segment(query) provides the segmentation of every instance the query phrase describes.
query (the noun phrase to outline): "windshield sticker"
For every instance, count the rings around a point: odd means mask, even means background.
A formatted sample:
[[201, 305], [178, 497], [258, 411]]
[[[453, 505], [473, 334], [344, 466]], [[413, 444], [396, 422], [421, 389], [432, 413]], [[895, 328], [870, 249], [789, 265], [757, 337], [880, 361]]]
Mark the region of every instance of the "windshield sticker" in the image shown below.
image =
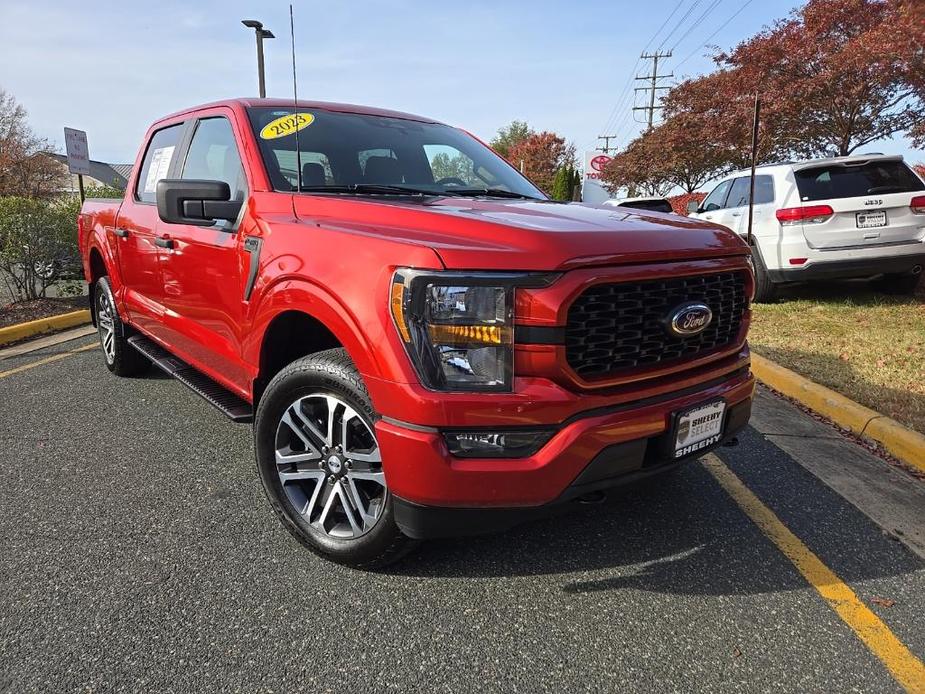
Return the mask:
[[167, 176], [170, 164], [175, 147], [172, 146], [162, 148], [158, 148], [153, 151], [144, 188], [144, 193], [151, 193], [156, 191], [157, 182]]
[[300, 113], [296, 114], [288, 114], [270, 122], [263, 127], [260, 132], [260, 138], [265, 140], [274, 139], [287, 136], [312, 124], [315, 119], [311, 113]]

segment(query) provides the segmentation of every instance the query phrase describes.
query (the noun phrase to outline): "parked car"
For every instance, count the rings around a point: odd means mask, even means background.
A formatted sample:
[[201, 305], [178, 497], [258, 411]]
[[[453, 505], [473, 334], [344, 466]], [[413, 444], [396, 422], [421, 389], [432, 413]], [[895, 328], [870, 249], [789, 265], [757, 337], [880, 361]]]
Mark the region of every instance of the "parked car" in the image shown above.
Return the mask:
[[708, 222], [644, 215], [623, 218], [598, 207], [556, 204], [487, 147], [463, 131], [422, 117], [365, 107], [311, 102], [229, 100], [186, 110], [155, 122], [144, 139], [123, 201], [86, 200], [79, 215], [79, 241], [105, 364], [117, 376], [137, 375], [151, 361], [237, 421], [254, 421], [257, 467], [271, 505], [292, 535], [324, 557], [357, 566], [378, 566], [403, 556], [418, 539], [482, 532], [511, 526], [620, 484], [669, 470], [727, 441], [748, 422], [754, 384], [746, 339], [753, 282], [747, 246], [732, 232]]
[[[899, 156], [861, 155], [760, 166], [756, 172], [753, 217], [754, 260], [756, 279], [756, 302], [771, 301], [782, 283], [840, 278], [878, 278], [881, 288], [896, 293], [913, 293], [925, 262], [925, 184]], [[742, 236], [747, 235], [750, 171], [739, 171], [720, 182], [690, 216], [724, 225]]]
[[608, 200], [601, 204], [605, 206], [650, 210], [659, 212], [672, 213], [673, 209], [671, 204], [665, 197], [628, 197]]

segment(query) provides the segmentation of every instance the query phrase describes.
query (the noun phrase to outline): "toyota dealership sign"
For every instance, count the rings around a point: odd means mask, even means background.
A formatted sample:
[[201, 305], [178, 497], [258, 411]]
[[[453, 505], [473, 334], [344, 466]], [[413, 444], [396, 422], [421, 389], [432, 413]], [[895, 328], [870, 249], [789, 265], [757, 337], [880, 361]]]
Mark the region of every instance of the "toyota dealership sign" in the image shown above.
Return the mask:
[[587, 203], [598, 204], [610, 198], [609, 194], [601, 185], [600, 181], [602, 172], [606, 165], [611, 161], [612, 157], [597, 151], [587, 151], [585, 155], [583, 173], [582, 200]]

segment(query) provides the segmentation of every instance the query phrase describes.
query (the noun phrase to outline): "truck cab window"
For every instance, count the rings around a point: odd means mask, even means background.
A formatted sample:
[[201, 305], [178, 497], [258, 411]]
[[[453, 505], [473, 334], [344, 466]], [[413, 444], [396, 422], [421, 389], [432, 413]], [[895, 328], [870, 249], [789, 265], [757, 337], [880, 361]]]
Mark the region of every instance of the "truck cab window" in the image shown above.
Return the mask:
[[200, 119], [193, 136], [183, 168], [181, 178], [186, 179], [216, 180], [228, 183], [233, 200], [244, 200], [247, 190], [243, 169], [232, 129], [228, 120], [223, 117]]
[[167, 176], [182, 129], [182, 123], [164, 128], [155, 132], [151, 139], [144, 157], [135, 188], [136, 198], [139, 202], [154, 204], [156, 200], [156, 192], [157, 182]]

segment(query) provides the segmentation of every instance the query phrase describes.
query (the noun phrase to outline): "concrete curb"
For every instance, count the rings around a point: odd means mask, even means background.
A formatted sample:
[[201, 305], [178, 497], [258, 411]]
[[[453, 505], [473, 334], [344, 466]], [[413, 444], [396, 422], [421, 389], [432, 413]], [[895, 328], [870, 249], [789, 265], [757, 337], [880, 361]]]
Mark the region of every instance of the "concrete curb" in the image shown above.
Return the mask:
[[90, 310], [80, 310], [7, 327], [0, 328], [0, 345], [2, 345], [44, 333], [63, 329], [85, 324], [91, 321]]
[[798, 401], [807, 407], [860, 436], [873, 440], [898, 459], [920, 471], [925, 472], [925, 436], [876, 411], [861, 405], [835, 392], [773, 362], [753, 352], [751, 356], [753, 372], [757, 378], [779, 392]]

